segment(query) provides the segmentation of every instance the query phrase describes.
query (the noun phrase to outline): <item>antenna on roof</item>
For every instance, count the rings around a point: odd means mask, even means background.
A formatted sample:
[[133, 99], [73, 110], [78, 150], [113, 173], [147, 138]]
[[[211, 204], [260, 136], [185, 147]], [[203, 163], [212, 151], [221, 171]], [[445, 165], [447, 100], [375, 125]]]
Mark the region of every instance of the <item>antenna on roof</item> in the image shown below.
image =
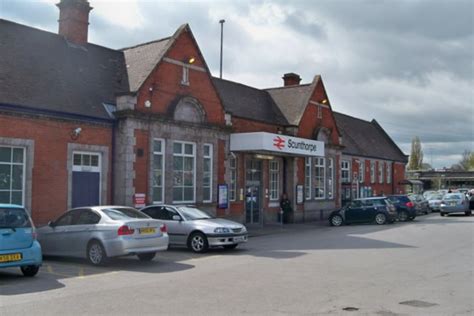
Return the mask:
[[223, 61], [223, 26], [226, 20], [222, 19], [218, 22], [221, 24], [221, 34], [220, 51], [220, 79], [222, 79], [222, 75]]

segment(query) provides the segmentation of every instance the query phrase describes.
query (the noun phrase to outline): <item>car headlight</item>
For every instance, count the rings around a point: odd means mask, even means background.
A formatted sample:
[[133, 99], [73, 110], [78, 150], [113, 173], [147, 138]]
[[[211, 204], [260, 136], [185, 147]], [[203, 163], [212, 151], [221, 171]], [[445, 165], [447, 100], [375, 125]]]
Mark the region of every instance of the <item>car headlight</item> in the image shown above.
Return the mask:
[[219, 228], [215, 228], [214, 233], [231, 233], [231, 230], [229, 228], [223, 227], [217, 227]]
[[245, 226], [242, 226], [242, 228], [241, 232], [247, 232], [247, 230]]
[[447, 205], [445, 203], [441, 203], [441, 204], [439, 205], [443, 207]]

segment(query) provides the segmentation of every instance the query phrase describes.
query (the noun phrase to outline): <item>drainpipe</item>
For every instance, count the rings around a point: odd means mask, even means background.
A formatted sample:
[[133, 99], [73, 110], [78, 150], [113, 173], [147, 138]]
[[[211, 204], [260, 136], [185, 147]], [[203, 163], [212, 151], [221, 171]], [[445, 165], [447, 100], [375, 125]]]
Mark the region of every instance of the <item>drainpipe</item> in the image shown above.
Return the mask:
[[110, 188], [111, 196], [111, 204], [115, 206], [115, 155], [115, 151], [116, 131], [116, 120], [114, 120], [112, 124], [112, 134], [111, 155], [111, 184]]

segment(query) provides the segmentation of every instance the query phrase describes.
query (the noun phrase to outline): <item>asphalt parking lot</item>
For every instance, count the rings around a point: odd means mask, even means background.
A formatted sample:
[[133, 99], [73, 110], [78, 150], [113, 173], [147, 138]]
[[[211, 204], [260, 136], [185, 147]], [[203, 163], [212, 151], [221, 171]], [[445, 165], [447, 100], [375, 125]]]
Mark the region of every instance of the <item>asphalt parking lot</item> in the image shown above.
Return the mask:
[[418, 218], [413, 222], [388, 225], [354, 225], [339, 227], [300, 225], [290, 226], [250, 239], [249, 243], [232, 251], [217, 249], [203, 255], [194, 254], [183, 248], [175, 248], [157, 255], [153, 262], [141, 262], [134, 257], [115, 259], [107, 267], [92, 267], [84, 260], [47, 257], [37, 278], [24, 278], [17, 269], [0, 270], [0, 315], [40, 314], [45, 315], [99, 315], [136, 313], [147, 315], [151, 314], [208, 315], [237, 314], [264, 315], [409, 315], [472, 315], [474, 298], [473, 260], [474, 254], [474, 217], [458, 216], [441, 217], [436, 213]]

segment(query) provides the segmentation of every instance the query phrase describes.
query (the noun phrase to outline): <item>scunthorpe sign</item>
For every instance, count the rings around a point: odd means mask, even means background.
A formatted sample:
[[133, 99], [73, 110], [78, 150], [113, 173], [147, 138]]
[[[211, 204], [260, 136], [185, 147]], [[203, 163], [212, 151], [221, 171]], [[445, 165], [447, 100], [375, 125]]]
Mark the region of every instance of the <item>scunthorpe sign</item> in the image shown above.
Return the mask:
[[324, 156], [324, 143], [320, 141], [317, 141], [301, 138], [285, 135], [275, 134], [263, 132], [257, 132], [253, 133], [239, 133], [231, 134], [230, 145], [230, 151], [261, 151], [277, 153], [282, 153], [305, 156]]

